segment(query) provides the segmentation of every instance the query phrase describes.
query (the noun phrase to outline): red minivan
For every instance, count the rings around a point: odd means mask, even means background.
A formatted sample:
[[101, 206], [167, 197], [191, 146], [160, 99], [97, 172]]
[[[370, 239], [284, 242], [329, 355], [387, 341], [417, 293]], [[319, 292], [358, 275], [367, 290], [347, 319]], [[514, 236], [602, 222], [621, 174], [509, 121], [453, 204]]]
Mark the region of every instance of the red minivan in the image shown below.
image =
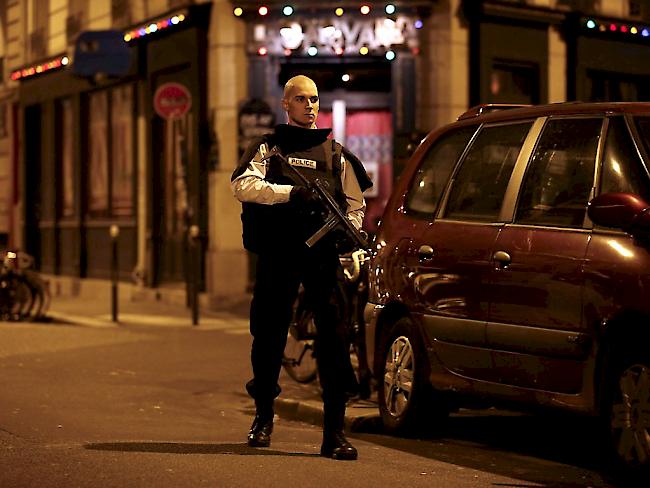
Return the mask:
[[365, 312], [369, 360], [379, 384], [379, 407], [385, 427], [392, 432], [413, 430], [443, 419], [464, 398], [479, 398], [488, 402], [559, 408], [600, 418], [615, 461], [634, 472], [644, 472], [650, 464], [650, 163], [650, 103], [566, 103], [541, 106], [511, 107], [479, 106], [460, 116], [458, 121], [429, 134], [414, 153], [393, 192], [376, 235], [370, 269], [370, 296]]

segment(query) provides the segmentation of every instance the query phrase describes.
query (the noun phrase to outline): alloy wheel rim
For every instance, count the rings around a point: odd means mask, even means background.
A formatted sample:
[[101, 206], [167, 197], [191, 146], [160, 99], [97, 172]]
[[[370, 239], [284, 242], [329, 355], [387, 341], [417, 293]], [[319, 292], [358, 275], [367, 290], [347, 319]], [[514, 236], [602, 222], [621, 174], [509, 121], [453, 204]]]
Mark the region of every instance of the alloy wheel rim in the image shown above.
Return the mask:
[[612, 404], [611, 421], [611, 429], [614, 441], [614, 446], [620, 458], [626, 465], [635, 466], [650, 464], [650, 368], [644, 365], [636, 364], [626, 369], [621, 375], [618, 382], [619, 396], [616, 403]]
[[412, 345], [407, 336], [399, 336], [393, 342], [387, 354], [384, 371], [384, 402], [387, 410], [391, 416], [398, 417], [404, 413], [408, 406], [412, 395], [414, 374], [414, 357]]

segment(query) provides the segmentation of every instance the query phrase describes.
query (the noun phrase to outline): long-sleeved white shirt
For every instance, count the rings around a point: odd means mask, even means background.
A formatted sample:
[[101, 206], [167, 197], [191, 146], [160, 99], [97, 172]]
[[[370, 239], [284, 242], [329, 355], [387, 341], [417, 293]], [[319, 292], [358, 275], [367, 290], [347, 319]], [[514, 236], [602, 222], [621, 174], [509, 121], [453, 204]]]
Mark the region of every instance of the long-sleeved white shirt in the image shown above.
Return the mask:
[[[260, 162], [269, 149], [267, 143], [262, 143], [245, 171], [231, 182], [231, 187], [234, 195], [239, 201], [270, 205], [289, 202], [292, 185], [276, 184], [268, 182], [265, 178], [267, 169], [267, 162]], [[357, 229], [361, 229], [366, 207], [365, 201], [354, 171], [345, 158], [341, 156], [342, 169], [341, 174], [342, 187], [346, 197], [347, 204], [346, 215]]]

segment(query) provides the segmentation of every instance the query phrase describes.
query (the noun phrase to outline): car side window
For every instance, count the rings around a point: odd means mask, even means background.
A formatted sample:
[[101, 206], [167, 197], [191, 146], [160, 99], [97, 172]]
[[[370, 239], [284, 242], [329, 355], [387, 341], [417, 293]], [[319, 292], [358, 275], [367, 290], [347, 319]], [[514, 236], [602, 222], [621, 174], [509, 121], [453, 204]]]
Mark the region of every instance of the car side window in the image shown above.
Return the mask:
[[626, 124], [624, 117], [612, 117], [609, 121], [601, 174], [600, 193], [623, 192], [637, 194], [645, 200], [650, 202], [650, 182], [646, 171], [640, 159]]
[[532, 122], [487, 127], [483, 128], [476, 137], [454, 178], [445, 210], [444, 218], [476, 221], [495, 221], [498, 217], [505, 192], [516, 161], [526, 137], [532, 125]]
[[406, 209], [417, 213], [432, 214], [436, 211], [440, 197], [446, 186], [450, 175], [470, 139], [476, 130], [476, 126], [467, 127], [444, 134], [432, 145], [424, 156], [420, 167], [415, 175], [406, 200]]
[[595, 118], [592, 119], [563, 119], [549, 120], [546, 124], [526, 172], [515, 218], [516, 223], [565, 227], [582, 227], [594, 179], [595, 160], [603, 119]]

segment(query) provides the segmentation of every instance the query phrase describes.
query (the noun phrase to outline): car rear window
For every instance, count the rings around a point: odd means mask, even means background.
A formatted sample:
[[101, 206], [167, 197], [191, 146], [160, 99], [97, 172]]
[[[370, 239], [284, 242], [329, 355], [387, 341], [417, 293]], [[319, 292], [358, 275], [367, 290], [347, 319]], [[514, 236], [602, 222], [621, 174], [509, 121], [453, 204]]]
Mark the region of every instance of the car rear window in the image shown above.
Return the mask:
[[452, 171], [470, 139], [476, 130], [476, 126], [471, 126], [445, 133], [432, 144], [427, 152], [422, 158], [422, 162], [412, 181], [407, 197], [406, 204], [407, 211], [429, 215], [435, 213], [440, 199]]
[[625, 121], [623, 117], [611, 117], [607, 133], [601, 174], [600, 193], [619, 192], [634, 193], [650, 203], [650, 183], [647, 172], [640, 158]]
[[533, 122], [521, 123], [487, 127], [483, 128], [476, 137], [455, 176], [446, 206], [444, 218], [485, 222], [497, 221], [504, 195], [516, 161]]
[[565, 227], [581, 227], [584, 221], [587, 205], [594, 181], [595, 161], [603, 120], [602, 118], [573, 118], [569, 119], [552, 119], [547, 122], [527, 169], [515, 219], [516, 223]]

